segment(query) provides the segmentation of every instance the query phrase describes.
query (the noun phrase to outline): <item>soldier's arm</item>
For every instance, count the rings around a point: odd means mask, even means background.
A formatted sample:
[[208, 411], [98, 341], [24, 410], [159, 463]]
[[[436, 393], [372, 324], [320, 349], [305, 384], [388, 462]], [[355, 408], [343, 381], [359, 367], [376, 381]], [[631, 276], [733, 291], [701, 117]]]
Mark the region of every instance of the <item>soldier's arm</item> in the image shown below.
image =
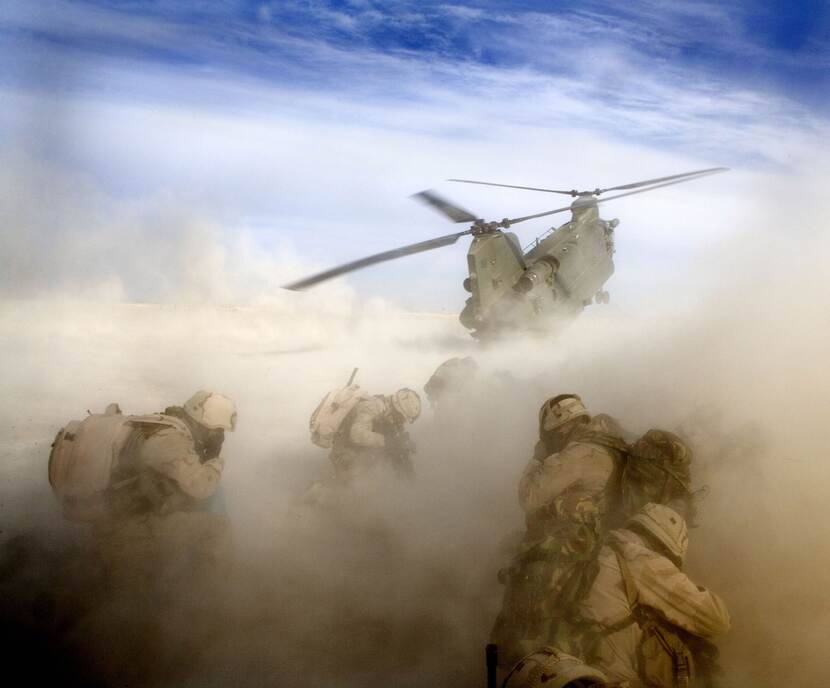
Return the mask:
[[356, 445], [366, 447], [381, 448], [385, 446], [385, 439], [383, 435], [374, 431], [373, 426], [375, 419], [382, 414], [384, 410], [383, 404], [379, 399], [366, 402], [360, 402], [355, 410], [355, 417], [349, 431], [349, 438], [352, 443]]
[[532, 458], [520, 482], [519, 498], [522, 508], [528, 513], [546, 505], [570, 487], [579, 484], [587, 490], [594, 490], [598, 493], [604, 488], [614, 469], [613, 459], [605, 453], [585, 444], [574, 443], [568, 446], [560, 453], [551, 455], [541, 462]]
[[202, 463], [195, 449], [191, 438], [176, 430], [172, 429], [158, 432], [146, 441], [142, 450], [142, 458], [145, 466], [173, 480], [184, 493], [196, 499], [205, 499], [211, 496], [217, 488], [224, 466], [224, 458], [217, 457]]
[[679, 569], [665, 557], [656, 555], [638, 565], [639, 573], [636, 577], [639, 602], [656, 610], [671, 623], [682, 628], [690, 633], [703, 638], [710, 638], [722, 635], [728, 631], [731, 625], [730, 615], [722, 599], [714, 593], [696, 585]]

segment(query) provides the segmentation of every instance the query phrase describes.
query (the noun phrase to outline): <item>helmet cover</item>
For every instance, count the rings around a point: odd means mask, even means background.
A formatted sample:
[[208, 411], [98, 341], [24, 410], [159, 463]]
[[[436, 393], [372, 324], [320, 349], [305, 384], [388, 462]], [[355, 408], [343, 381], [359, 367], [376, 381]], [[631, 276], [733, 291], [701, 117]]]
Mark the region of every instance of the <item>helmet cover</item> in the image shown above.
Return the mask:
[[394, 393], [391, 397], [391, 403], [394, 409], [397, 411], [410, 423], [414, 422], [419, 416], [421, 412], [421, 401], [419, 396], [415, 391], [408, 388], [403, 388]]
[[627, 521], [626, 528], [638, 527], [651, 535], [661, 543], [675, 559], [682, 563], [688, 548], [688, 530], [685, 520], [674, 509], [662, 504], [649, 503]]
[[603, 673], [585, 664], [582, 660], [551, 647], [545, 647], [528, 655], [518, 662], [504, 681], [503, 688], [568, 688], [573, 685], [583, 687], [604, 686], [608, 680]]
[[574, 419], [583, 418], [590, 419], [590, 414], [579, 396], [575, 394], [562, 394], [547, 400], [540, 409], [539, 416], [540, 433], [552, 432]]
[[200, 390], [195, 393], [184, 405], [184, 410], [193, 420], [201, 425], [210, 429], [220, 429], [232, 431], [236, 428], [237, 412], [234, 402], [222, 394]]

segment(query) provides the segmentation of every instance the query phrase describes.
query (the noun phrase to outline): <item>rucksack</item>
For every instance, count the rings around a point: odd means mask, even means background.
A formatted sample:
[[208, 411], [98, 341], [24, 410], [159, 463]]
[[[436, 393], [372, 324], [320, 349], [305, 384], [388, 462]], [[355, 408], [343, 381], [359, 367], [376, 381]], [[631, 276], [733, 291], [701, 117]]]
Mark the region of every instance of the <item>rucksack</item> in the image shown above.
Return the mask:
[[106, 516], [106, 493], [112, 486], [113, 473], [134, 431], [139, 428], [150, 430], [172, 427], [189, 434], [186, 424], [175, 418], [158, 414], [139, 416], [124, 416], [115, 405], [111, 405], [104, 414], [91, 414], [81, 421], [73, 420], [59, 430], [52, 445], [48, 466], [49, 482], [66, 518], [73, 521], [94, 521]]
[[691, 451], [679, 437], [667, 431], [652, 429], [647, 432], [631, 446], [626, 454], [621, 477], [621, 491], [623, 516], [629, 516], [635, 513], [647, 503], [667, 504], [673, 501], [687, 502], [691, 495], [690, 463], [692, 458]]
[[317, 446], [328, 449], [333, 446], [334, 439], [346, 418], [360, 400], [367, 398], [357, 384], [351, 384], [345, 387], [331, 391], [323, 398], [312, 414], [309, 423], [311, 441]]

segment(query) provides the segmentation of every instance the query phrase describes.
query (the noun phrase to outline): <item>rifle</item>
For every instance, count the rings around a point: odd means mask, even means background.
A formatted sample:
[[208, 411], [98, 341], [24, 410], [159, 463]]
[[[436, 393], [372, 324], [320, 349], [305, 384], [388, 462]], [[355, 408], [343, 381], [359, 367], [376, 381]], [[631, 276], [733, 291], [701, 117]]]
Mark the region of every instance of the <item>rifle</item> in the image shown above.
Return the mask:
[[397, 474], [410, 481], [414, 480], [415, 472], [411, 456], [415, 451], [415, 446], [408, 434], [401, 425], [387, 421], [381, 429], [385, 439], [385, 452]]

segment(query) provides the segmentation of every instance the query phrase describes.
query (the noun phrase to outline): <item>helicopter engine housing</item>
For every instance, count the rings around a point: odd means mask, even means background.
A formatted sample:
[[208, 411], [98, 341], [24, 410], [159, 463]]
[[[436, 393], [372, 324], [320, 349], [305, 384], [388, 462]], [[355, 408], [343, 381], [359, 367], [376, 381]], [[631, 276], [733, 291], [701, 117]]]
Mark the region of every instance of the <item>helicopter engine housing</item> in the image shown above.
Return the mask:
[[515, 286], [516, 290], [522, 293], [527, 293], [533, 290], [536, 286], [546, 284], [549, 286], [553, 283], [553, 278], [559, 266], [558, 261], [551, 256], [543, 258], [537, 261], [530, 266], [519, 279]]

